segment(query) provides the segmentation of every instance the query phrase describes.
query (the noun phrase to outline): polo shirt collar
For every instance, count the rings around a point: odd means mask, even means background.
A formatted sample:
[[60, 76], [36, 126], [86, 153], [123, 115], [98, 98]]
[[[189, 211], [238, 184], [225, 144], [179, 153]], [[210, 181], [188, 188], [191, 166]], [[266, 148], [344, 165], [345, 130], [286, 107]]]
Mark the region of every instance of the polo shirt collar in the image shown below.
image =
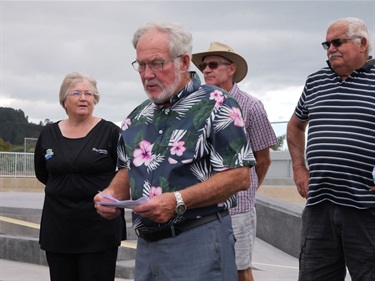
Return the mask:
[[[369, 72], [372, 67], [372, 65], [365, 63], [363, 66], [355, 70], [357, 72]], [[334, 72], [335, 72], [332, 68], [328, 59], [326, 62], [329, 68]], [[371, 59], [372, 57], [373, 56], [369, 56], [368, 59]]]

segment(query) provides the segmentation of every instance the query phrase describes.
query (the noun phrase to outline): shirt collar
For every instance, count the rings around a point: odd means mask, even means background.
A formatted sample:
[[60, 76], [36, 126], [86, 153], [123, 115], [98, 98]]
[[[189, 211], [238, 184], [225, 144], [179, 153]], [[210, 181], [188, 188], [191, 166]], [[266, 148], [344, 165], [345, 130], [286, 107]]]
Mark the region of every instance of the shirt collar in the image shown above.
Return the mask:
[[173, 106], [175, 103], [184, 98], [193, 92], [197, 91], [199, 88], [201, 84], [199, 79], [196, 78], [198, 77], [193, 77], [185, 86], [179, 93], [171, 97], [170, 102], [170, 106]]
[[[369, 72], [372, 67], [372, 65], [365, 63], [363, 66], [355, 70], [357, 72]], [[329, 68], [334, 72], [335, 72], [332, 68], [328, 59], [326, 62]], [[368, 59], [371, 59], [372, 57], [373, 56], [369, 56]]]
[[229, 91], [230, 94], [232, 94], [238, 91], [239, 89], [239, 88], [236, 82], [234, 82], [231, 89]]

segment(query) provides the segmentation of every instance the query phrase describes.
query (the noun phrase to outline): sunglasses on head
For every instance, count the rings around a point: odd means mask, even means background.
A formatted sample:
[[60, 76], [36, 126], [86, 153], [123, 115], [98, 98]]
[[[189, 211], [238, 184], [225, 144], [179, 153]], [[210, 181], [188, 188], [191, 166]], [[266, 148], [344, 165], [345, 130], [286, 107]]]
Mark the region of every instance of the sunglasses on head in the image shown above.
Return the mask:
[[349, 40], [353, 40], [358, 38], [362, 38], [359, 36], [353, 36], [355, 37], [345, 38], [337, 38], [330, 41], [326, 41], [321, 43], [324, 49], [327, 50], [330, 48], [331, 44], [336, 48], [340, 46], [344, 43], [345, 43]]
[[199, 68], [202, 72], [205, 68], [206, 69], [207, 65], [210, 69], [215, 69], [220, 65], [229, 65], [233, 63], [223, 62], [217, 62], [213, 61], [213, 62], [206, 63], [204, 62], [198, 65]]

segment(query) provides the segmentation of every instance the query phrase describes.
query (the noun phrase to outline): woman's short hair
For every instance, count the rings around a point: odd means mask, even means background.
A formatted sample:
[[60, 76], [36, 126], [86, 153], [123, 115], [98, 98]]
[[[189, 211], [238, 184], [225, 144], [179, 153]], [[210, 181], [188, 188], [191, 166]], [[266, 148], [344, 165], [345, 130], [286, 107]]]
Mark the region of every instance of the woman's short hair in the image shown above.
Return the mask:
[[66, 98], [71, 90], [77, 83], [85, 81], [89, 83], [93, 88], [94, 92], [94, 102], [95, 106], [99, 101], [100, 99], [100, 95], [97, 88], [97, 82], [94, 78], [87, 74], [77, 72], [73, 72], [65, 76], [64, 80], [62, 82], [60, 89], [59, 97], [59, 101], [62, 107], [66, 110], [65, 103]]

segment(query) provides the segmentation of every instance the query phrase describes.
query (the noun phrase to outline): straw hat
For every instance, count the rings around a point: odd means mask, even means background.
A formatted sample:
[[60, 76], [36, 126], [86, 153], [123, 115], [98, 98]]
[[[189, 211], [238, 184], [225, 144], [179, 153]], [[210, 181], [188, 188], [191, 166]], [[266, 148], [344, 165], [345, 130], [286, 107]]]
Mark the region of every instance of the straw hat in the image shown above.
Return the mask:
[[233, 77], [233, 81], [238, 83], [244, 79], [247, 73], [248, 68], [246, 60], [241, 56], [235, 53], [235, 51], [229, 46], [219, 42], [211, 42], [209, 49], [207, 52], [198, 53], [192, 54], [192, 61], [199, 70], [199, 65], [203, 60], [205, 56], [221, 56], [227, 59], [236, 64], [236, 71]]

